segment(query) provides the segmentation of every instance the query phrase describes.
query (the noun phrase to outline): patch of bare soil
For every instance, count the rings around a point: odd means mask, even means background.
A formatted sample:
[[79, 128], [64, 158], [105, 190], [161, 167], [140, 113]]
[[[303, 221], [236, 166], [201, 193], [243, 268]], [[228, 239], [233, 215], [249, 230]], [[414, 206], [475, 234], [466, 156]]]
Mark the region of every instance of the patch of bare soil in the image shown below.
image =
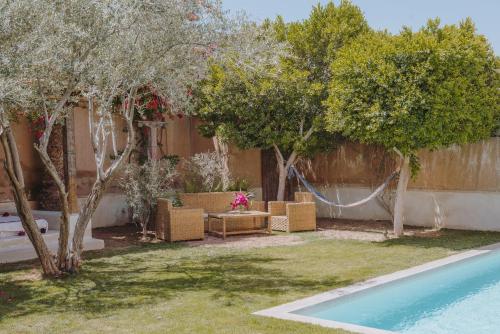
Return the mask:
[[[317, 224], [318, 230], [311, 233], [321, 238], [347, 240], [347, 239], [379, 242], [392, 238], [392, 223], [389, 221], [372, 221], [319, 218]], [[269, 247], [274, 246], [297, 245], [305, 242], [301, 236], [296, 234], [276, 234], [271, 236], [264, 234], [230, 236], [224, 240], [218, 237], [206, 235], [204, 240], [184, 242], [189, 246], [210, 246], [240, 249]], [[104, 240], [105, 244], [105, 248], [120, 248], [147, 243], [165, 242], [160, 240], [155, 239], [154, 232], [149, 232], [148, 239], [143, 240], [139, 228], [132, 224], [122, 226], [99, 228], [93, 230], [93, 237]], [[409, 235], [423, 237], [439, 237], [442, 232], [417, 227], [405, 226], [405, 235]]]
[[275, 235], [255, 234], [257, 235], [243, 236], [231, 236], [223, 240], [222, 238], [211, 236], [206, 236], [204, 240], [200, 241], [190, 241], [186, 243], [191, 246], [212, 246], [226, 248], [244, 249], [255, 248], [260, 248], [274, 246], [296, 245], [304, 243], [303, 239], [296, 235]]
[[320, 237], [328, 239], [349, 240], [355, 240], [368, 241], [381, 242], [386, 240], [391, 237], [387, 234], [375, 232], [350, 231], [344, 230], [335, 230], [329, 229], [331, 230], [327, 230], [317, 231], [317, 233]]
[[162, 242], [155, 238], [154, 232], [150, 231], [147, 239], [142, 239], [142, 234], [139, 228], [133, 224], [126, 224], [128, 225], [108, 227], [98, 228], [92, 230], [92, 234], [93, 238], [104, 240], [105, 246], [106, 249], [115, 248], [122, 248], [134, 245], [138, 245], [146, 243], [151, 243]]

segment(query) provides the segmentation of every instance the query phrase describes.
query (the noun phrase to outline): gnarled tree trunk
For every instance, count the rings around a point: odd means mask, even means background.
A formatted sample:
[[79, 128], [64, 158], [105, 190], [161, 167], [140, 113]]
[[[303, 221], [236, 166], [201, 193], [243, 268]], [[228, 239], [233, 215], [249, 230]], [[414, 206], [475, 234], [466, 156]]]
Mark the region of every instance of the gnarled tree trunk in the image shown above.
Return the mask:
[[[107, 151], [108, 135], [115, 136], [112, 116], [109, 111], [105, 109], [107, 105], [101, 106], [103, 108], [99, 114], [99, 121], [97, 127], [94, 121], [94, 102], [93, 97], [89, 97], [88, 106], [89, 124], [92, 146], [96, 163], [97, 177], [92, 189], [80, 211], [73, 236], [71, 250], [71, 259], [69, 262], [69, 267], [71, 271], [77, 271], [81, 265], [81, 256], [83, 249], [83, 242], [86, 229], [107, 187], [114, 177], [116, 173], [128, 160], [135, 146], [135, 133], [133, 124], [134, 114], [134, 105], [137, 94], [137, 88], [131, 88], [129, 96], [129, 102], [123, 111], [123, 116], [126, 122], [127, 134], [127, 140], [125, 148], [122, 154], [116, 159], [111, 164], [107, 169], [103, 168]], [[111, 132], [106, 126], [106, 124], [111, 125]], [[113, 152], [115, 156], [118, 156], [117, 152]], [[114, 96], [110, 96], [111, 101]], [[112, 138], [113, 142], [116, 139]]]
[[21, 220], [23, 228], [31, 242], [40, 261], [44, 274], [48, 276], [58, 276], [60, 272], [50, 251], [47, 246], [39, 229], [33, 217], [25, 189], [25, 184], [18, 151], [14, 136], [7, 120], [2, 118], [0, 128], [0, 138], [5, 157], [4, 168], [7, 174], [12, 187], [17, 212]]
[[71, 270], [78, 270], [81, 264], [81, 254], [83, 250], [83, 241], [86, 228], [92, 217], [106, 188], [106, 180], [100, 180], [98, 177], [91, 190], [91, 191], [81, 209], [76, 225], [72, 241], [71, 256], [71, 262], [70, 264]]

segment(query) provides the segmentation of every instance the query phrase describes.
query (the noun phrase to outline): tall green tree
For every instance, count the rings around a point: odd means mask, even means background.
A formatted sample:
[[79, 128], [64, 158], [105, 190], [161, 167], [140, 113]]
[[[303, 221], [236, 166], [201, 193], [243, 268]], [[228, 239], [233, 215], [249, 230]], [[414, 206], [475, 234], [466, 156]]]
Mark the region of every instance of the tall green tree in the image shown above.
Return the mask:
[[289, 46], [289, 54], [282, 57], [278, 63], [250, 69], [224, 61], [213, 65], [209, 78], [201, 83], [198, 96], [199, 117], [206, 122], [201, 128], [202, 133], [207, 136], [217, 135], [235, 143], [241, 148], [273, 148], [277, 158], [279, 174], [278, 200], [284, 200], [286, 176], [288, 168], [303, 156], [310, 156], [329, 149], [335, 144], [337, 136], [328, 134], [325, 130], [324, 114], [326, 109], [322, 102], [328, 96], [328, 84], [330, 77], [329, 65], [335, 58], [340, 49], [351, 42], [359, 35], [368, 32], [369, 28], [360, 9], [348, 1], [342, 1], [337, 7], [332, 1], [325, 6], [319, 5], [313, 8], [309, 18], [301, 22], [285, 23], [280, 16], [274, 22], [266, 21], [264, 27], [271, 31], [276, 40]]
[[274, 148], [278, 162], [279, 176], [278, 200], [284, 200], [286, 170], [302, 156], [312, 155], [326, 147], [332, 142], [330, 135], [324, 131], [324, 122], [320, 96], [321, 87], [308, 81], [308, 72], [284, 66], [268, 68], [265, 76], [234, 66], [213, 65], [208, 79], [202, 81], [197, 94], [199, 101], [199, 116], [205, 123], [199, 128], [205, 136], [216, 136], [228, 139], [242, 149], [257, 148], [265, 149]]
[[402, 162], [394, 212], [394, 233], [399, 236], [403, 230], [403, 201], [411, 170], [416, 174], [418, 170], [418, 150], [423, 149], [434, 149], [477, 141], [490, 136], [496, 124], [499, 110], [499, 77], [495, 70], [500, 65], [485, 37], [477, 34], [473, 23], [468, 19], [457, 25], [439, 26], [439, 20], [432, 20], [417, 33], [405, 28], [397, 37], [384, 33], [368, 33], [340, 52], [331, 67], [332, 78], [327, 102], [328, 110], [327, 120], [329, 129], [335, 132], [339, 131], [346, 137], [366, 143], [375, 143], [383, 146], [388, 150], [394, 150], [402, 156]]

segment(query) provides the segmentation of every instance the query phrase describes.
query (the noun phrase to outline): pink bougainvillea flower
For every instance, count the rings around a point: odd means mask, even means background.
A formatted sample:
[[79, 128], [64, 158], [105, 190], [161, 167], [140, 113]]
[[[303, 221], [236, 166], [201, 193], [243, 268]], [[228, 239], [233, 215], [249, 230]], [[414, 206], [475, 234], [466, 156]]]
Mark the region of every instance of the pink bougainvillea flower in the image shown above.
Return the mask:
[[249, 207], [249, 202], [247, 197], [244, 193], [240, 192], [236, 193], [235, 194], [235, 198], [231, 204], [231, 206], [233, 210], [239, 207], [245, 207], [247, 210]]

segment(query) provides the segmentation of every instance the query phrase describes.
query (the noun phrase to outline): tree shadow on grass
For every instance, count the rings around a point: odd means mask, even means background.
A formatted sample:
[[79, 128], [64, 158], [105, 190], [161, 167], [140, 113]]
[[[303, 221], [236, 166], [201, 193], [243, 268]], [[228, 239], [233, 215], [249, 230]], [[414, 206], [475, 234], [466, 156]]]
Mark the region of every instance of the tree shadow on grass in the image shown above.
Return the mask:
[[334, 288], [340, 286], [351, 284], [351, 280], [342, 280], [333, 276], [316, 279], [295, 276], [286, 272], [286, 267], [293, 264], [283, 263], [284, 259], [271, 256], [260, 256], [239, 252], [228, 254], [176, 259], [158, 256], [152, 258], [148, 254], [131, 258], [124, 258], [114, 263], [102, 259], [93, 260], [80, 275], [61, 280], [43, 281], [37, 283], [22, 281], [0, 282], [0, 290], [15, 294], [15, 299], [8, 303], [0, 303], [0, 320], [4, 317], [19, 317], [35, 313], [48, 313], [75, 311], [93, 318], [107, 315], [120, 309], [134, 308], [170, 300], [191, 292], [199, 292], [202, 299], [208, 296], [228, 305], [251, 296], [274, 296], [295, 291], [314, 291]]
[[[159, 250], [175, 250], [190, 247], [187, 243], [181, 242], [172, 243], [162, 242], [157, 243], [146, 243], [139, 245], [133, 245], [125, 247], [104, 249], [87, 251], [82, 252], [84, 261], [101, 258], [107, 258], [127, 254], [137, 254]], [[11, 263], [0, 263], [0, 273], [10, 272], [13, 271], [40, 268], [40, 264], [38, 259], [33, 259]]]
[[408, 246], [426, 248], [442, 248], [454, 251], [460, 251], [484, 246], [500, 242], [500, 232], [485, 232], [477, 231], [455, 230], [450, 230], [444, 229], [439, 232], [440, 236], [433, 236], [429, 237], [423, 236], [402, 237], [397, 239], [390, 239], [377, 244], [388, 247], [395, 246]]

